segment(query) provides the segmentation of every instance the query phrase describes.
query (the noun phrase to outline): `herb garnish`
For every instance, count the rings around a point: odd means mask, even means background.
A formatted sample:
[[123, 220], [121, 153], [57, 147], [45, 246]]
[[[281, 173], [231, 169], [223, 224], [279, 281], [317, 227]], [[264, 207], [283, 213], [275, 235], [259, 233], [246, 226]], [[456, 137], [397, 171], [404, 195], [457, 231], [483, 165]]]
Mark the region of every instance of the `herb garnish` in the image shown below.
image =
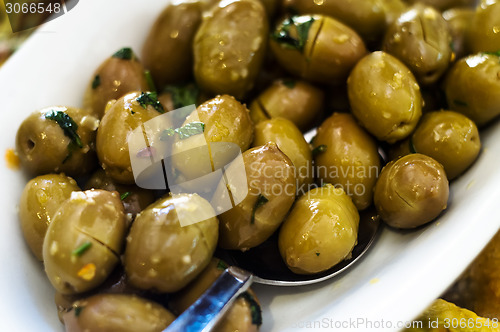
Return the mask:
[[146, 81], [148, 85], [150, 91], [155, 92], [157, 91], [156, 88], [155, 84], [150, 71], [149, 70], [145, 70], [144, 73]]
[[174, 108], [176, 109], [191, 105], [196, 104], [199, 94], [199, 90], [197, 86], [193, 84], [189, 84], [184, 86], [173, 85], [169, 85], [165, 87], [164, 92], [170, 93], [172, 100]]
[[81, 314], [81, 310], [82, 311], [84, 307], [78, 306], [74, 308], [74, 312], [76, 318], [77, 317]]
[[499, 57], [500, 57], [500, 50], [496, 52], [483, 52], [483, 54], [492, 55]]
[[126, 192], [120, 195], [120, 199], [123, 201], [124, 200], [131, 195], [131, 192], [127, 192], [129, 191]]
[[136, 100], [145, 110], [149, 104], [150, 105], [154, 108], [154, 109], [160, 113], [165, 113], [164, 109], [160, 102], [158, 101], [157, 97], [157, 93], [153, 92], [142, 92], [140, 96], [136, 98]]
[[219, 260], [217, 264], [217, 269], [222, 270], [226, 270], [224, 269], [228, 268], [228, 266], [224, 261], [220, 260]]
[[296, 83], [296, 81], [292, 79], [286, 79], [282, 81], [282, 84], [286, 86], [287, 88], [292, 89], [295, 87]]
[[96, 89], [101, 84], [100, 75], [96, 75], [94, 78], [93, 82], [92, 83], [92, 89]]
[[[273, 39], [284, 47], [297, 50], [302, 53], [308, 39], [309, 31], [315, 19], [310, 16], [292, 16], [292, 17], [285, 19], [280, 27], [276, 31], [271, 34], [271, 38]], [[292, 27], [295, 27], [295, 32], [290, 31]], [[292, 36], [296, 34], [296, 37]]]
[[261, 194], [258, 197], [253, 209], [251, 219], [251, 224], [254, 224], [255, 220], [255, 214], [258, 208], [262, 206], [269, 201], [266, 197]]
[[326, 151], [327, 150], [327, 146], [325, 145], [319, 145], [319, 146], [313, 149], [312, 152], [313, 157], [314, 157]]
[[245, 292], [238, 296], [243, 298], [243, 299], [247, 301], [250, 306], [251, 316], [252, 320], [252, 324], [259, 326], [262, 324], [262, 311], [260, 306], [252, 295], [248, 292]]
[[414, 145], [413, 138], [413, 134], [411, 137], [410, 135], [409, 144], [409, 149], [412, 154], [415, 153], [417, 153], [417, 151]]
[[69, 115], [61, 111], [51, 110], [44, 114], [44, 118], [55, 121], [61, 128], [66, 136], [71, 140], [67, 147], [68, 154], [62, 163], [64, 164], [71, 156], [73, 151], [77, 148], [83, 148], [83, 145], [79, 136], [77, 133], [78, 126]]
[[92, 243], [89, 241], [87, 241], [81, 245], [77, 248], [72, 251], [72, 255], [79, 257], [80, 256], [92, 246]]
[[171, 137], [177, 134], [181, 140], [188, 138], [192, 136], [200, 134], [204, 132], [205, 124], [202, 122], [195, 121], [187, 124], [179, 128], [173, 129], [175, 128], [170, 128], [162, 131], [160, 135], [160, 141], [164, 141], [168, 140], [168, 137]]
[[315, 256], [320, 256], [320, 253], [318, 252], [314, 253], [317, 255]]
[[134, 58], [135, 58], [135, 56], [133, 50], [129, 47], [124, 47], [112, 55], [112, 57], [121, 59], [126, 60], [130, 60]]
[[454, 100], [453, 103], [458, 106], [468, 107], [467, 106], [469, 105], [465, 102], [460, 100]]

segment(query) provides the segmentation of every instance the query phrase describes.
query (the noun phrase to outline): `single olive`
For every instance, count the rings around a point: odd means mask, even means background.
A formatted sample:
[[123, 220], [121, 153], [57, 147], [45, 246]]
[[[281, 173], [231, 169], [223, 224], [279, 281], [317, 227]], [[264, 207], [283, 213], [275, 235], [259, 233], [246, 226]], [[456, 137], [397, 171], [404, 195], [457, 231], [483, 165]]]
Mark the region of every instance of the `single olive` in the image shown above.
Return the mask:
[[329, 183], [342, 187], [351, 198], [358, 209], [362, 210], [371, 205], [373, 192], [380, 167], [380, 160], [375, 140], [358, 125], [355, 119], [351, 114], [341, 113], [335, 113], [324, 121], [318, 129], [317, 134], [313, 141], [313, 151], [317, 176], [322, 183]]
[[34, 112], [24, 120], [17, 131], [16, 142], [16, 150], [23, 168], [31, 174], [38, 175], [42, 174], [63, 172], [71, 176], [77, 176], [86, 174], [96, 166], [95, 143], [96, 131], [99, 125], [99, 120], [80, 109], [69, 107], [57, 106], [47, 108]]
[[426, 5], [431, 6], [441, 11], [454, 7], [472, 7], [476, 4], [477, 0], [404, 0], [407, 2], [411, 4], [417, 3], [419, 2]]
[[277, 146], [292, 162], [295, 168], [296, 188], [298, 193], [303, 193], [309, 190], [310, 185], [314, 179], [312, 164], [312, 153], [309, 145], [298, 128], [290, 121], [284, 118], [273, 118], [273, 119], [262, 121], [255, 126], [255, 137], [253, 142], [253, 146], [260, 146], [264, 145], [268, 142], [274, 142]]
[[84, 109], [90, 110], [91, 114], [100, 119], [103, 117], [106, 105], [110, 100], [117, 99], [130, 92], [135, 91], [148, 91], [150, 88], [146, 79], [144, 68], [130, 48], [122, 48], [109, 58], [105, 60], [93, 74], [86, 90], [83, 102]]
[[70, 198], [61, 205], [49, 226], [43, 245], [43, 256], [46, 274], [55, 289], [63, 294], [83, 293], [99, 286], [110, 274], [118, 262], [125, 236], [126, 229], [124, 211], [118, 193], [101, 190], [90, 190], [83, 192], [73, 192]]
[[374, 191], [374, 203], [377, 211], [385, 223], [393, 227], [406, 229], [418, 227], [433, 220], [446, 208], [449, 194], [449, 185], [443, 166], [432, 158], [418, 153], [414, 153], [390, 162], [382, 169]]
[[72, 310], [64, 314], [63, 318], [65, 326], [67, 332], [98, 332], [102, 331], [117, 332], [161, 332], [175, 320], [175, 316], [170, 312], [157, 303], [143, 299], [134, 295], [116, 294], [101, 294], [92, 296], [88, 298], [74, 302]]
[[193, 48], [194, 52], [194, 72], [197, 83], [204, 90], [217, 94], [228, 94], [241, 98], [252, 88], [263, 61], [267, 42], [268, 28], [267, 16], [263, 6], [259, 1], [243, 0], [234, 0], [215, 4], [209, 12], [204, 16], [203, 21], [195, 37]]
[[466, 36], [474, 15], [474, 9], [470, 8], [458, 7], [460, 8], [452, 8], [447, 10], [442, 14], [443, 18], [447, 21], [450, 32], [452, 39], [452, 44], [451, 44], [454, 55], [452, 55], [452, 62], [456, 59], [460, 59], [468, 54], [468, 48], [466, 44]]
[[144, 43], [142, 54], [142, 60], [146, 68], [150, 70], [156, 84], [157, 88], [162, 89], [165, 85], [183, 82], [192, 77], [193, 55], [192, 44], [202, 18], [201, 5], [199, 2], [185, 2], [176, 4], [169, 4], [160, 14], [154, 23]]
[[155, 94], [147, 92], [132, 92], [120, 98], [111, 106], [102, 119], [97, 134], [96, 144], [97, 154], [102, 167], [108, 176], [118, 183], [129, 184], [134, 184], [134, 178], [131, 165], [130, 154], [127, 138], [133, 130], [149, 120], [163, 113], [163, 108], [156, 98]]
[[27, 183], [21, 195], [19, 206], [19, 217], [22, 231], [26, 242], [32, 252], [38, 260], [43, 261], [42, 257], [43, 241], [49, 225], [53, 218], [57, 210], [64, 201], [70, 197], [72, 192], [81, 190], [73, 179], [63, 174], [48, 174], [34, 178]]
[[265, 146], [256, 147], [244, 152], [242, 157], [246, 174], [246, 185], [249, 193], [244, 196], [241, 194], [242, 188], [234, 188], [233, 184], [240, 183], [240, 174], [236, 169], [241, 166], [238, 161], [230, 165], [226, 171], [227, 185], [225, 181], [221, 182], [214, 196], [224, 201], [229, 189], [236, 205], [231, 209], [220, 215], [219, 244], [222, 248], [245, 251], [262, 243], [271, 236], [274, 231], [279, 227], [293, 203], [295, 198], [296, 188], [295, 168], [292, 162], [284, 153], [280, 151], [275, 143], [269, 141]]
[[300, 130], [305, 131], [311, 128], [323, 112], [324, 102], [325, 97], [322, 90], [302, 80], [284, 79], [280, 79], [273, 82], [273, 84], [261, 93], [250, 105], [250, 115], [255, 124], [256, 123], [272, 118], [280, 117], [285, 118], [293, 122]]
[[271, 50], [281, 65], [292, 74], [314, 82], [331, 84], [344, 82], [353, 67], [367, 52], [364, 42], [356, 32], [341, 22], [327, 16], [315, 15], [306, 15], [302, 16], [294, 16], [286, 18], [278, 24], [270, 39]]
[[399, 17], [388, 29], [386, 33], [383, 46], [383, 50], [393, 55], [406, 64], [416, 77], [419, 82], [426, 85], [436, 82], [448, 67], [452, 56], [452, 51], [450, 45], [452, 41], [447, 23], [439, 12], [433, 8], [419, 3], [404, 11]]
[[[164, 197], [141, 212], [133, 223], [128, 237], [124, 258], [124, 264], [128, 279], [131, 285], [140, 289], [164, 292], [174, 292], [179, 290], [189, 283], [208, 265], [217, 244], [218, 232], [218, 222], [213, 209], [209, 202], [195, 194], [181, 194]], [[202, 221], [192, 219], [197, 218]]]
[[312, 274], [325, 271], [349, 257], [357, 241], [359, 222], [359, 214], [350, 197], [340, 188], [336, 188], [329, 183], [324, 186], [312, 189], [297, 200], [293, 208], [280, 229], [278, 242], [281, 255], [289, 269], [295, 273], [302, 274]]
[[379, 140], [391, 143], [405, 138], [414, 130], [421, 116], [422, 99], [419, 86], [410, 70], [396, 58], [385, 52], [378, 51], [365, 56], [355, 67], [348, 78], [348, 94], [353, 114], [364, 127]]
[[500, 2], [496, 0], [482, 0], [479, 6], [477, 7], [467, 34], [467, 44], [471, 53], [484, 52], [500, 52]]
[[449, 108], [465, 115], [476, 123], [479, 127], [483, 126], [492, 120], [500, 114], [500, 81], [500, 58], [497, 54], [481, 54], [471, 55], [456, 62], [448, 73], [445, 81], [444, 88]]
[[453, 179], [463, 173], [468, 167], [472, 165], [477, 158], [481, 148], [481, 144], [478, 130], [474, 122], [462, 114], [451, 111], [441, 111], [437, 112], [431, 112], [424, 115], [412, 136], [412, 143], [415, 151], [433, 158], [443, 166], [449, 180]]

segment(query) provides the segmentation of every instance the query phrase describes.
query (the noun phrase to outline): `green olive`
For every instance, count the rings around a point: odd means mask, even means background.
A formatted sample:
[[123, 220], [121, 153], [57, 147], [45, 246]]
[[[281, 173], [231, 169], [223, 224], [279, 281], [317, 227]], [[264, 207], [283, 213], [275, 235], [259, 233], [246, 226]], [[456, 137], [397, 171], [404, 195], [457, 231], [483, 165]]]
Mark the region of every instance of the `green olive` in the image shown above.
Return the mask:
[[64, 201], [70, 197], [72, 192], [81, 190], [73, 179], [62, 174], [48, 174], [34, 178], [27, 183], [21, 195], [19, 206], [19, 216], [21, 227], [25, 240], [33, 254], [41, 261], [43, 260], [42, 256], [43, 242], [48, 227], [57, 210]]
[[253, 146], [260, 146], [264, 145], [268, 142], [274, 142], [278, 147], [292, 162], [295, 168], [296, 188], [298, 193], [308, 191], [310, 185], [314, 179], [312, 165], [312, 153], [309, 145], [305, 140], [299, 129], [289, 120], [282, 118], [275, 118], [263, 121], [257, 124], [255, 128], [255, 137], [253, 142]]
[[[128, 279], [131, 285], [140, 289], [151, 290], [162, 292], [174, 292], [180, 290], [197, 276], [208, 264], [216, 247], [218, 235], [218, 222], [213, 209], [209, 202], [195, 194], [179, 194], [172, 197], [168, 196], [161, 199], [141, 212], [133, 223], [128, 237], [124, 258], [124, 264]], [[194, 217], [204, 221], [192, 223], [188, 222]]]
[[318, 129], [317, 134], [313, 141], [315, 160], [316, 173], [322, 183], [330, 183], [342, 187], [351, 198], [358, 209], [362, 210], [371, 205], [373, 192], [380, 166], [378, 150], [375, 140], [360, 127], [352, 115], [344, 113], [335, 113], [324, 121]]
[[452, 39], [452, 47], [454, 55], [452, 55], [452, 60], [461, 58], [467, 55], [468, 50], [466, 46], [466, 35], [474, 15], [474, 10], [470, 8], [452, 8], [443, 12], [442, 17], [447, 21], [450, 32]]
[[432, 158], [418, 153], [414, 153], [388, 163], [382, 170], [374, 190], [374, 203], [377, 211], [385, 223], [393, 227], [406, 229], [418, 227], [433, 220], [446, 208], [449, 194], [449, 184], [443, 166]]
[[478, 0], [404, 0], [412, 4], [414, 3], [418, 3], [419, 2], [426, 5], [431, 6], [441, 11], [454, 7], [471, 7], [475, 5], [477, 1]]
[[318, 15], [305, 15], [303, 16], [292, 16], [281, 21], [271, 36], [270, 46], [273, 53], [281, 65], [292, 74], [314, 82], [333, 84], [344, 82], [353, 66], [366, 54], [366, 47], [360, 36], [352, 29], [340, 22], [330, 17]]
[[125, 236], [126, 228], [124, 212], [118, 193], [101, 190], [90, 190], [83, 192], [72, 192], [71, 197], [62, 204], [49, 225], [43, 245], [43, 256], [46, 274], [55, 289], [63, 294], [83, 293], [99, 286], [109, 275], [118, 262]]
[[278, 243], [281, 255], [286, 264], [294, 273], [303, 274], [313, 274], [327, 270], [345, 259], [349, 257], [357, 241], [359, 222], [359, 214], [350, 197], [340, 188], [336, 188], [330, 184], [325, 185], [311, 190], [298, 199], [280, 230]]
[[185, 2], [177, 4], [169, 4], [158, 17], [150, 30], [143, 47], [142, 56], [144, 66], [150, 70], [157, 87], [161, 88], [168, 84], [172, 84], [187, 81], [192, 75], [193, 54], [192, 45], [195, 34], [201, 22], [201, 5], [197, 2]]
[[130, 133], [139, 126], [162, 113], [163, 109], [154, 102], [154, 97], [151, 93], [132, 92], [118, 99], [106, 112], [102, 119], [97, 133], [96, 146], [98, 156], [102, 167], [106, 172], [108, 176], [118, 183], [129, 184], [134, 184], [134, 178], [131, 166], [130, 154], [127, 139]]
[[479, 6], [478, 5], [467, 34], [467, 44], [472, 53], [483, 52], [498, 52], [500, 49], [500, 3], [496, 0], [482, 0]]
[[23, 168], [33, 175], [63, 172], [71, 176], [85, 175], [95, 167], [96, 161], [94, 148], [96, 131], [99, 124], [99, 120], [80, 109], [69, 107], [56, 106], [47, 108], [34, 112], [24, 120], [17, 132], [16, 141], [16, 150]]
[[421, 116], [422, 99], [419, 86], [410, 70], [399, 60], [387, 53], [379, 51], [370, 54], [365, 57], [355, 66], [348, 79], [348, 94], [353, 114], [367, 130], [379, 140], [393, 143], [410, 135], [416, 126]]
[[83, 300], [80, 300], [73, 303], [73, 310], [72, 310], [63, 315], [65, 327], [67, 332], [98, 332], [102, 331], [117, 332], [161, 332], [176, 319], [174, 315], [157, 303], [143, 299], [134, 295], [116, 294], [102, 294], [92, 296]]
[[396, 21], [387, 30], [384, 41], [383, 49], [396, 57], [406, 64], [416, 77], [419, 82], [426, 85], [436, 82], [448, 67], [452, 56], [452, 51], [450, 45], [452, 41], [447, 23], [442, 16], [440, 12], [433, 8], [419, 3], [404, 11]]
[[471, 55], [456, 62], [447, 75], [444, 88], [449, 107], [453, 110], [465, 115], [476, 123], [480, 127], [486, 124], [496, 117], [500, 114], [500, 95], [498, 92], [500, 88], [500, 58], [498, 55], [484, 54]]
[[243, 0], [234, 0], [227, 2], [221, 2], [214, 5], [204, 18], [194, 40], [194, 70], [196, 81], [201, 88], [215, 94], [229, 94], [241, 99], [252, 87], [263, 62], [267, 43], [268, 27], [267, 16], [263, 6], [259, 1]]
[[288, 79], [284, 80], [280, 80], [274, 81], [272, 85], [260, 94], [250, 105], [250, 115], [254, 123], [277, 117], [285, 118], [293, 122], [300, 130], [305, 131], [311, 128], [315, 122], [322, 115], [324, 104], [324, 94], [322, 90], [304, 81]]
[[438, 112], [431, 112], [423, 116], [421, 121], [412, 136], [412, 141], [415, 151], [424, 154], [433, 158], [443, 166], [449, 180], [453, 179], [463, 173], [477, 158], [481, 148], [481, 144], [478, 130], [474, 122], [462, 114], [451, 111], [442, 111]]
[[227, 182], [221, 182], [213, 197], [219, 197], [222, 202], [228, 194], [228, 187], [233, 198], [242, 197], [233, 208], [220, 215], [219, 244], [222, 248], [245, 251], [262, 243], [269, 238], [280, 225], [294, 202], [296, 191], [295, 169], [293, 163], [284, 153], [280, 151], [275, 143], [269, 141], [265, 146], [256, 147], [244, 152], [242, 157], [246, 174], [248, 194], [241, 195], [242, 188], [234, 188], [234, 184], [241, 182], [238, 169], [241, 165], [237, 162], [230, 165], [225, 173]]
[[104, 114], [106, 104], [111, 100], [120, 98], [127, 93], [134, 91], [147, 91], [149, 88], [144, 72], [145, 70], [143, 66], [138, 60], [133, 52], [130, 48], [123, 48], [102, 63], [92, 76], [85, 93], [83, 104], [85, 109], [90, 110], [93, 115], [100, 119]]

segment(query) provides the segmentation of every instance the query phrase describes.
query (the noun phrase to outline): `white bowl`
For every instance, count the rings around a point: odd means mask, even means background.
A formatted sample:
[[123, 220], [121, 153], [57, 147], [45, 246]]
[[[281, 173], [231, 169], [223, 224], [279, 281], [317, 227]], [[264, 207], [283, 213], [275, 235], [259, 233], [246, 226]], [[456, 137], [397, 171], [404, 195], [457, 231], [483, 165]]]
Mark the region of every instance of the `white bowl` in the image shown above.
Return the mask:
[[[379, 326], [381, 331], [395, 331], [400, 329], [398, 322], [410, 321], [446, 289], [498, 230], [500, 223], [497, 206], [500, 195], [500, 131], [497, 123], [481, 134], [484, 148], [477, 162], [467, 173], [452, 184], [451, 205], [439, 220], [420, 230], [401, 233], [385, 229], [368, 254], [352, 269], [338, 278], [313, 286], [294, 288], [276, 288], [254, 285], [264, 311], [262, 331], [278, 331], [308, 328], [313, 331], [338, 327], [360, 331], [374, 329]], [[84, 89], [94, 70], [105, 58], [123, 46], [131, 46], [139, 53], [148, 30], [158, 14], [169, 1], [145, 0], [138, 1], [124, 0], [82, 0], [71, 12], [42, 26], [0, 70], [1, 152], [14, 147], [16, 130], [24, 118], [31, 112], [46, 106], [59, 105], [81, 105]], [[54, 293], [43, 271], [43, 267], [30, 254], [22, 238], [17, 215], [18, 201], [26, 179], [21, 172], [8, 169], [4, 161], [0, 166], [0, 204], [3, 214], [0, 225], [0, 250], [1, 274], [0, 331], [60, 331], [64, 329], [58, 321], [53, 298]]]

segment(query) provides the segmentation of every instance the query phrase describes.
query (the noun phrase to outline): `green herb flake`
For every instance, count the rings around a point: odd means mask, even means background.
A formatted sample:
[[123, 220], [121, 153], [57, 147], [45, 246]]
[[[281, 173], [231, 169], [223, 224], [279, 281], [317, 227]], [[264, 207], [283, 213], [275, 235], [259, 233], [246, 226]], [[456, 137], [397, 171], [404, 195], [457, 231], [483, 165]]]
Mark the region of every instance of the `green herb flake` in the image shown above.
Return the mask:
[[260, 194], [257, 199], [252, 212], [251, 220], [251, 224], [254, 224], [255, 220], [255, 216], [257, 209], [258, 209], [262, 206], [269, 201], [266, 197], [261, 194]]
[[205, 128], [205, 124], [203, 122], [199, 122], [195, 121], [187, 124], [179, 128], [173, 129], [174, 128], [169, 128], [161, 132], [159, 137], [161, 141], [165, 141], [169, 138], [177, 134], [181, 140], [189, 138], [189, 137], [203, 133]]
[[78, 126], [69, 115], [64, 112], [60, 111], [51, 110], [44, 114], [44, 118], [55, 121], [60, 127], [63, 131], [65, 135], [71, 140], [67, 147], [68, 154], [62, 163], [64, 164], [72, 155], [73, 151], [79, 148], [83, 148], [83, 143], [82, 145], [81, 139], [77, 133]]
[[489, 55], [493, 55], [499, 57], [500, 57], [500, 50], [496, 52], [483, 52], [483, 54]]
[[84, 307], [78, 306], [74, 308], [74, 312], [76, 318], [77, 317], [81, 314], [81, 310], [82, 311]]
[[124, 47], [112, 55], [112, 57], [121, 59], [126, 60], [131, 60], [135, 58], [135, 56], [133, 50], [129, 47]]
[[287, 79], [282, 81], [282, 84], [286, 86], [287, 88], [292, 89], [295, 87], [296, 83], [296, 81], [291, 79]]
[[156, 88], [153, 78], [150, 71], [149, 70], [145, 70], [144, 75], [150, 91], [155, 92], [157, 91]]
[[224, 269], [228, 268], [228, 266], [224, 261], [220, 260], [219, 260], [217, 264], [217, 269], [220, 270], [226, 270]]
[[191, 105], [196, 105], [197, 100], [199, 96], [199, 90], [197, 86], [193, 84], [189, 84], [187, 85], [170, 85], [165, 87], [164, 92], [170, 93], [172, 100], [174, 108], [176, 109]]
[[154, 109], [160, 113], [165, 113], [164, 109], [160, 102], [159, 102], [157, 98], [157, 94], [154, 92], [142, 92], [140, 96], [136, 98], [136, 100], [145, 110], [149, 104], [150, 105], [154, 108]]
[[[284, 47], [290, 49], [294, 49], [303, 52], [305, 46], [308, 39], [309, 31], [315, 19], [310, 16], [292, 16], [292, 17], [285, 19], [280, 27], [271, 34], [271, 38], [273, 39]], [[295, 27], [296, 37], [293, 37], [291, 31], [293, 26]]]
[[327, 150], [327, 146], [325, 145], [319, 145], [319, 146], [313, 149], [312, 152], [313, 157], [315, 157], [320, 154], [326, 151]]
[[131, 195], [131, 192], [127, 192], [129, 191], [126, 192], [120, 195], [120, 199], [123, 201], [124, 200]]
[[410, 136], [409, 143], [409, 149], [412, 154], [415, 153], [417, 153], [417, 151], [414, 145], [413, 138], [413, 136]]
[[100, 86], [101, 82], [100, 77], [100, 75], [96, 75], [93, 80], [92, 85], [92, 89], [95, 89]]
[[453, 103], [458, 106], [466, 107], [469, 105], [465, 102], [460, 100], [454, 100]]
[[77, 248], [72, 251], [72, 255], [75, 256], [79, 257], [92, 246], [92, 243], [89, 241], [87, 241], [81, 245]]
[[314, 253], [317, 255], [315, 256], [320, 256], [320, 253], [318, 252]]
[[242, 298], [249, 304], [251, 313], [252, 323], [253, 324], [257, 326], [263, 325], [262, 324], [262, 311], [260, 306], [253, 296], [248, 292], [245, 292], [238, 296]]

